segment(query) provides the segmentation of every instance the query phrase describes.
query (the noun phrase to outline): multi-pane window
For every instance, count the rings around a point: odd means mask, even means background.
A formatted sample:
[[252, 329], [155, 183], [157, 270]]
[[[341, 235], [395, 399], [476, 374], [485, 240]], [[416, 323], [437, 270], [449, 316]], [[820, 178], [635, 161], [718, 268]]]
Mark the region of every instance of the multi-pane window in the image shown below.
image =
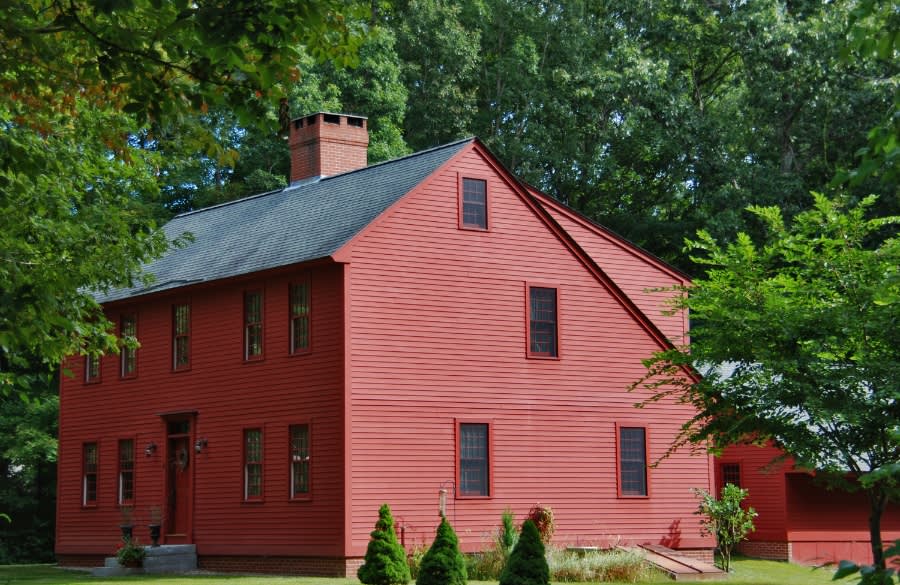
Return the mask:
[[118, 447], [118, 503], [121, 505], [129, 505], [133, 503], [134, 497], [134, 441], [131, 439], [119, 440]]
[[244, 334], [245, 360], [261, 359], [263, 356], [263, 294], [258, 291], [246, 293], [244, 299]]
[[303, 353], [310, 350], [310, 287], [309, 280], [292, 284], [290, 288], [290, 341], [291, 353]]
[[179, 304], [174, 306], [173, 311], [173, 367], [175, 370], [188, 369], [190, 366], [190, 304]]
[[308, 497], [310, 490], [310, 447], [309, 424], [290, 426], [290, 443], [291, 463], [290, 490], [291, 498], [301, 498]]
[[98, 450], [96, 443], [83, 443], [83, 454], [82, 493], [82, 505], [87, 506], [96, 505], [97, 501]]
[[529, 287], [529, 327], [528, 352], [530, 356], [549, 357], [558, 357], [557, 289], [544, 287]]
[[646, 433], [646, 429], [642, 427], [619, 427], [619, 457], [620, 493], [624, 496], [648, 496], [647, 480]]
[[101, 371], [100, 366], [101, 360], [100, 356], [88, 355], [85, 358], [85, 383], [95, 383], [100, 381], [100, 377]]
[[258, 500], [262, 499], [263, 491], [262, 485], [263, 477], [263, 461], [262, 430], [258, 428], [253, 429], [246, 429], [244, 432], [244, 500]]
[[459, 459], [458, 463], [459, 473], [459, 495], [464, 496], [490, 496], [489, 463], [489, 425], [485, 423], [459, 423]]
[[720, 467], [721, 484], [723, 487], [728, 484], [732, 484], [737, 487], [741, 487], [740, 479], [740, 464], [736, 463], [723, 463]]
[[461, 209], [462, 227], [466, 228], [487, 230], [487, 188], [486, 181], [482, 179], [462, 178]]
[[[120, 374], [122, 378], [134, 377], [137, 373], [137, 348], [124, 345], [121, 350], [120, 355]], [[135, 315], [122, 315], [120, 322], [120, 337], [125, 341], [136, 342], [136, 331], [137, 327]]]

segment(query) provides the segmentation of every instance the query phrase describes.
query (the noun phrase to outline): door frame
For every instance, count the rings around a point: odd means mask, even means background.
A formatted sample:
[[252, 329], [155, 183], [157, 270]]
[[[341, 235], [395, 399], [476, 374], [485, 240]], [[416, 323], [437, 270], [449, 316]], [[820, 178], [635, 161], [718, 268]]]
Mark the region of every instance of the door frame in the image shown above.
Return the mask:
[[[195, 455], [193, 447], [196, 423], [196, 411], [159, 414], [163, 422], [165, 439], [163, 451], [164, 473], [164, 495], [162, 540], [164, 544], [193, 544], [194, 481], [195, 475], [194, 467]], [[173, 440], [186, 439], [188, 454], [187, 481], [186, 495], [184, 500], [187, 510], [185, 516], [186, 527], [177, 533], [170, 533], [171, 513], [169, 496], [172, 484], [175, 480], [172, 469], [169, 463]], [[187, 433], [170, 433], [170, 427], [172, 423], [188, 423]]]

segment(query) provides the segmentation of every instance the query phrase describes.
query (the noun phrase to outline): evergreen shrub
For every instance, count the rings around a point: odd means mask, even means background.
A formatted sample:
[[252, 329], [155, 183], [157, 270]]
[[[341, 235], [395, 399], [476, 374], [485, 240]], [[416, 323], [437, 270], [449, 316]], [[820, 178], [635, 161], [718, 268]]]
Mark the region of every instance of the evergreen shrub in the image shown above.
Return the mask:
[[549, 585], [549, 569], [545, 554], [545, 549], [538, 529], [533, 521], [529, 519], [523, 523], [519, 539], [508, 560], [501, 575], [499, 585]]
[[362, 583], [368, 585], [400, 585], [408, 583], [411, 577], [405, 551], [398, 542], [394, 528], [394, 523], [388, 504], [383, 504], [379, 511], [379, 517], [368, 545], [363, 565], [358, 569], [357, 576]]
[[419, 567], [416, 585], [466, 585], [467, 579], [466, 562], [459, 549], [457, 536], [443, 515], [434, 542], [425, 555]]

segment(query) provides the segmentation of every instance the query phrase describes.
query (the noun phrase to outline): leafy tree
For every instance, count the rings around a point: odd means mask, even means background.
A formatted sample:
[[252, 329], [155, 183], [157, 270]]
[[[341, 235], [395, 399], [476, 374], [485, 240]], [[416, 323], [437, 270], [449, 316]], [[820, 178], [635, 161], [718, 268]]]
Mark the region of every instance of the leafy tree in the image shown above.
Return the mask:
[[[900, 217], [866, 219], [866, 212], [875, 202], [872, 196], [853, 206], [815, 194], [815, 208], [801, 213], [787, 226], [778, 208], [749, 208], [765, 224], [767, 239], [758, 246], [744, 233], [733, 244], [721, 245], [704, 231], [687, 244], [697, 262], [707, 268], [707, 276], [696, 280], [676, 301], [676, 308], [692, 311], [691, 346], [661, 351], [645, 362], [649, 373], [633, 386], [654, 390], [653, 401], [668, 396], [695, 406], [697, 414], [683, 426], [673, 449], [687, 443], [721, 448], [734, 443], [775, 441], [802, 468], [814, 470], [833, 483], [842, 483], [848, 471], [854, 475], [870, 501], [869, 526], [874, 564], [881, 572], [885, 570], [880, 521], [888, 500], [900, 497], [900, 386], [900, 241], [894, 228]], [[691, 369], [708, 372], [702, 379], [686, 374]]]
[[[300, 74], [295, 64], [301, 47], [317, 58], [350, 63], [364, 31], [348, 18], [360, 5], [333, 0], [302, 2], [267, 0], [253, 3], [252, 10], [239, 0], [62, 2], [55, 0], [26, 0], [5, 5], [0, 36], [0, 188], [0, 392], [27, 391], [30, 383], [41, 384], [67, 354], [116, 351], [116, 339], [107, 333], [110, 327], [89, 291], [130, 284], [139, 275], [141, 263], [163, 252], [167, 245], [144, 203], [160, 200], [158, 172], [166, 167], [156, 151], [138, 148], [138, 139], [161, 129], [178, 127], [186, 117], [225, 107], [246, 124], [274, 122], [262, 115], [268, 104], [283, 95], [282, 84], [292, 83]], [[216, 151], [216, 140], [201, 132], [193, 145]]]
[[392, 516], [388, 504], [383, 504], [379, 511], [379, 517], [367, 548], [364, 563], [357, 571], [357, 576], [362, 583], [369, 585], [394, 585], [408, 583], [411, 578], [405, 552], [397, 540]]
[[715, 536], [717, 544], [722, 560], [722, 568], [726, 573], [730, 571], [732, 551], [737, 544], [746, 539], [746, 535], [755, 529], [753, 519], [758, 515], [752, 507], [745, 509], [741, 505], [749, 491], [729, 483], [722, 488], [720, 498], [716, 499], [713, 495], [703, 490], [694, 490], [701, 499], [697, 513], [703, 516], [702, 529], [704, 533]]
[[545, 557], [545, 549], [540, 537], [540, 533], [533, 521], [529, 519], [523, 523], [519, 539], [502, 572], [500, 578], [499, 585], [549, 585], [549, 567]]
[[457, 536], [443, 514], [434, 541], [422, 560], [416, 581], [416, 585], [465, 585], [467, 581], [466, 563], [459, 549]]

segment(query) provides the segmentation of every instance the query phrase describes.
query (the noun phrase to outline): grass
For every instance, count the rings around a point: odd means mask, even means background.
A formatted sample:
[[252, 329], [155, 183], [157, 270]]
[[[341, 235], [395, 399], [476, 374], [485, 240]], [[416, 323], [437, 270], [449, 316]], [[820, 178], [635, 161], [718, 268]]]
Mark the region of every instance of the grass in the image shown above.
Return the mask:
[[[226, 575], [196, 575], [180, 577], [166, 576], [139, 576], [119, 578], [95, 578], [84, 572], [63, 570], [50, 565], [0, 566], [0, 585], [76, 585], [90, 583], [101, 585], [129, 585], [137, 583], [155, 583], [161, 585], [201, 585], [223, 583], [227, 585], [360, 585], [356, 579], [344, 578], [282, 577]], [[814, 569], [784, 563], [746, 559], [734, 559], [734, 571], [727, 580], [719, 581], [728, 585], [824, 585], [831, 582], [832, 571], [825, 569]], [[650, 585], [676, 585], [673, 580], [659, 579], [643, 583]], [[679, 581], [677, 585], [704, 585], [715, 582], [703, 581], [697, 582]], [[496, 585], [496, 581], [469, 581], [469, 585]], [[855, 581], [846, 581], [848, 585]]]

